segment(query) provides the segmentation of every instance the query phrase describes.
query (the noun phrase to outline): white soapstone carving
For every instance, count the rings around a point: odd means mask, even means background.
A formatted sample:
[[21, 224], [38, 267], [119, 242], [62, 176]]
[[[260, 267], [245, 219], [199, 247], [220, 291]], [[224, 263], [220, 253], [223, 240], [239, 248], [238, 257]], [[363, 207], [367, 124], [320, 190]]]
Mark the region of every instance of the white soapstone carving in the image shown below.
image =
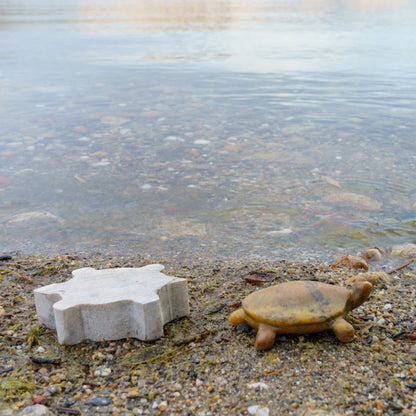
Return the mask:
[[139, 268], [119, 268], [99, 270], [91, 268], [81, 268], [72, 272], [73, 278], [66, 282], [48, 285], [34, 290], [36, 308], [39, 322], [49, 328], [57, 330], [58, 342], [62, 344], [75, 344], [88, 339], [93, 341], [114, 340], [125, 338], [137, 338], [141, 340], [154, 340], [163, 336], [163, 325], [172, 320], [189, 314], [189, 305], [186, 279], [168, 276], [160, 272], [165, 266], [158, 264], [152, 264]]

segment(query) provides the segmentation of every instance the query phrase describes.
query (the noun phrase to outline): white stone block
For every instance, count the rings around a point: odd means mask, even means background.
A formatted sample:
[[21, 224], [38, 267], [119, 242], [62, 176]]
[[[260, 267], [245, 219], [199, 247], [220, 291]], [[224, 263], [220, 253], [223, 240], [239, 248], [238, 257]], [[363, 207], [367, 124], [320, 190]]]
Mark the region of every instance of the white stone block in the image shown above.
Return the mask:
[[165, 266], [158, 264], [154, 264], [138, 268], [119, 268], [99, 270], [91, 268], [81, 268], [72, 272], [73, 278], [63, 283], [53, 284], [39, 288], [34, 291], [36, 308], [40, 323], [49, 328], [56, 329], [59, 344], [75, 344], [88, 339], [93, 341], [114, 340], [125, 338], [137, 338], [141, 340], [153, 340], [163, 336], [163, 325], [172, 320], [189, 314], [189, 305], [186, 279], [168, 276], [160, 272]]

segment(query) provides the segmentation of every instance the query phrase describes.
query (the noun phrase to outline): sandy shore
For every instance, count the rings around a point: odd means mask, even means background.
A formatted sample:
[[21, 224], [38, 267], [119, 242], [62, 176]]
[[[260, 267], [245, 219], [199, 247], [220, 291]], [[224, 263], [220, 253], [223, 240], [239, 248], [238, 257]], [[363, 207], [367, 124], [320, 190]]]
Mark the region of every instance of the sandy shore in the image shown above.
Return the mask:
[[[188, 279], [191, 316], [165, 325], [165, 336], [156, 342], [143, 342], [132, 339], [107, 342], [87, 342], [73, 346], [62, 346], [57, 343], [55, 332], [39, 326], [34, 305], [33, 290], [43, 285], [69, 280], [72, 270], [87, 266], [98, 268], [140, 266], [150, 263], [146, 258], [92, 254], [86, 255], [13, 256], [0, 261], [0, 402], [0, 414], [11, 414], [36, 402], [43, 403], [55, 414], [86, 415], [100, 414], [123, 415], [149, 414], [210, 415], [281, 415], [416, 415], [416, 358], [415, 323], [416, 275], [414, 264], [392, 274], [389, 282], [377, 284], [369, 300], [348, 316], [356, 331], [354, 342], [342, 345], [331, 332], [308, 335], [279, 337], [271, 350], [257, 352], [253, 345], [256, 332], [243, 325], [233, 329], [228, 324], [229, 315], [245, 296], [258, 288], [290, 280], [308, 279], [340, 284], [348, 277], [359, 272], [345, 267], [332, 268], [326, 263], [250, 259], [200, 263], [176, 263], [166, 259], [159, 259], [166, 266], [165, 273]], [[249, 282], [245, 277], [264, 276], [257, 271], [267, 271], [270, 282]], [[371, 270], [387, 268], [383, 263], [376, 263]]]

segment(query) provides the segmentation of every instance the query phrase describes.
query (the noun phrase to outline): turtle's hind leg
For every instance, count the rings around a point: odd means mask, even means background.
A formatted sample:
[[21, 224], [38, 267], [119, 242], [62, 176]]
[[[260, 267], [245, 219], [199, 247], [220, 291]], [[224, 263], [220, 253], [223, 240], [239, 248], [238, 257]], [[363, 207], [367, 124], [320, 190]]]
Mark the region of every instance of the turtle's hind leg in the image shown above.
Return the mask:
[[260, 324], [258, 328], [257, 336], [256, 339], [255, 346], [257, 350], [265, 350], [270, 348], [273, 346], [276, 336], [277, 331], [276, 328], [273, 328], [267, 325]]
[[245, 322], [246, 315], [243, 309], [241, 308], [232, 313], [230, 316], [229, 321], [230, 325], [235, 326], [241, 324]]

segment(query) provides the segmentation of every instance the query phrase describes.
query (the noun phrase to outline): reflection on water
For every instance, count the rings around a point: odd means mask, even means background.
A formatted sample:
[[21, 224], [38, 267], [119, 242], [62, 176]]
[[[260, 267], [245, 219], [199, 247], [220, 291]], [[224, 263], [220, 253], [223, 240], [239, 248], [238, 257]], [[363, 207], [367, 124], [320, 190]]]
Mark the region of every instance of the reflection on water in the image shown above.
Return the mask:
[[273, 256], [318, 254], [323, 248], [352, 250], [371, 245], [386, 246], [415, 240], [416, 84], [414, 77], [416, 63], [414, 22], [416, 6], [409, 1], [328, 1], [132, 1], [14, 1], [0, 0], [0, 231], [0, 251], [118, 251], [157, 255], [212, 257], [258, 255]]

